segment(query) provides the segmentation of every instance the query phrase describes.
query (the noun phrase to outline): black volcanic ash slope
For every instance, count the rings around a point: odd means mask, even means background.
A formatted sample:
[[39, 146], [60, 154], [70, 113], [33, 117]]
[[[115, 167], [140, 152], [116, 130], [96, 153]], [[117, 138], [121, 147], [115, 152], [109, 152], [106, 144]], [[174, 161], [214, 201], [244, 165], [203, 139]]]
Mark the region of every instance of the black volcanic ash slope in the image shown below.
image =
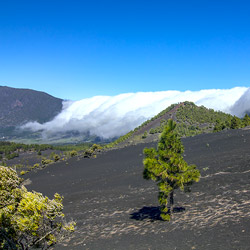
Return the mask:
[[196, 164], [201, 173], [201, 180], [193, 185], [191, 193], [182, 193], [177, 190], [175, 198], [176, 206], [184, 207], [185, 211], [174, 214], [171, 222], [158, 221], [159, 213], [157, 197], [158, 191], [154, 182], [144, 180], [142, 176], [143, 166], [143, 148], [153, 146], [157, 144], [140, 144], [120, 149], [111, 150], [100, 155], [95, 159], [81, 159], [73, 158], [66, 162], [59, 163], [37, 172], [32, 172], [26, 175], [32, 183], [26, 187], [30, 190], [35, 190], [51, 197], [56, 191], [64, 196], [64, 201], [66, 218], [71, 218], [77, 222], [77, 229], [72, 238], [67, 240], [64, 245], [58, 245], [55, 249], [87, 249], [96, 250], [103, 249], [142, 250], [149, 249], [156, 250], [160, 249], [169, 250], [190, 250], [194, 249], [211, 250], [215, 249], [226, 250], [249, 250], [250, 242], [250, 150], [250, 130], [231, 130], [216, 133], [200, 135], [183, 139], [185, 150], [185, 159], [190, 164]]
[[0, 86], [0, 99], [1, 103], [0, 108], [0, 128], [4, 128], [16, 126], [23, 124], [29, 121], [36, 121], [40, 123], [46, 122], [54, 118], [62, 109], [62, 99], [56, 98], [46, 93], [38, 91], [27, 89], [22, 89], [12, 88], [4, 86]]

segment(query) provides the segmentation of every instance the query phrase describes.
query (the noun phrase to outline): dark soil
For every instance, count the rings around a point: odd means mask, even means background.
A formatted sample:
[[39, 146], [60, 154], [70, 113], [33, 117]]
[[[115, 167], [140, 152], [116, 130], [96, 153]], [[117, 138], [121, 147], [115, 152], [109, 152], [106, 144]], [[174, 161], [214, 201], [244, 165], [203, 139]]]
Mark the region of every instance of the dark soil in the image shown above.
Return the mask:
[[160, 249], [179, 250], [194, 249], [201, 250], [232, 249], [245, 250], [250, 249], [250, 130], [232, 130], [225, 132], [202, 135], [183, 139], [185, 150], [185, 159], [191, 164], [196, 164], [201, 172], [201, 181], [193, 185], [191, 193], [182, 193], [178, 190], [175, 194], [176, 209], [171, 222], [160, 221], [157, 197], [157, 187], [153, 181], [147, 181], [142, 178], [143, 164], [143, 147], [153, 146], [157, 144], [141, 144], [120, 149], [109, 151], [100, 155], [95, 159], [81, 159], [73, 158], [66, 162], [58, 163], [36, 172], [31, 172], [24, 176], [30, 179], [31, 184], [26, 187], [30, 190], [36, 190], [52, 198], [54, 193], [58, 192], [64, 196], [64, 210], [67, 220], [74, 219], [77, 223], [76, 233], [62, 245], [58, 245], [56, 249]]

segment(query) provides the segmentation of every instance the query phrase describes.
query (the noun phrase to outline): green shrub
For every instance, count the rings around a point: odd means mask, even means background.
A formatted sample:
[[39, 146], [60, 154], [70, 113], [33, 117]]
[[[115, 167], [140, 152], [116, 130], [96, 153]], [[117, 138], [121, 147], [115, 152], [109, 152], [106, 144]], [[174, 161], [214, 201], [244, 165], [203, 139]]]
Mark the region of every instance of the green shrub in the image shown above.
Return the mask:
[[149, 131], [150, 134], [155, 134], [156, 133], [155, 129], [151, 128]]
[[234, 116], [231, 121], [231, 129], [236, 129], [241, 128], [243, 124], [242, 123], [241, 119], [235, 116]]
[[33, 165], [32, 169], [37, 168], [39, 168], [40, 164], [38, 163], [37, 163]]
[[147, 138], [147, 134], [148, 135], [146, 130], [142, 136], [142, 140], [143, 139]]
[[249, 118], [248, 114], [245, 114], [244, 118], [242, 120], [243, 125], [245, 126], [249, 126], [250, 124], [250, 116]]
[[43, 165], [47, 165], [53, 162], [53, 160], [47, 159], [42, 159], [41, 164]]
[[58, 162], [56, 161], [60, 160], [60, 156], [57, 154], [55, 154], [54, 157], [54, 162]]
[[77, 151], [76, 150], [73, 150], [70, 152], [70, 156], [73, 157], [77, 155]]
[[91, 149], [89, 149], [85, 151], [83, 155], [85, 159], [86, 158], [91, 158], [93, 155], [94, 151]]
[[93, 151], [101, 150], [103, 148], [101, 146], [97, 144], [93, 144], [91, 148]]
[[23, 175], [27, 173], [27, 171], [22, 170], [20, 173], [20, 175]]
[[14, 153], [8, 154], [7, 153], [6, 157], [8, 160], [13, 159], [16, 157], [19, 157], [19, 154], [15, 152]]
[[8, 164], [4, 161], [2, 161], [1, 165], [6, 167], [7, 165]]
[[75, 222], [67, 223], [63, 220], [64, 215], [62, 212], [63, 207], [62, 203], [63, 197], [56, 193], [53, 200], [35, 191], [29, 192], [24, 186], [20, 186], [21, 180], [13, 169], [0, 166], [0, 177], [1, 175], [0, 190], [1, 194], [0, 199], [0, 249], [47, 249], [49, 248], [69, 235], [67, 234], [74, 231]]

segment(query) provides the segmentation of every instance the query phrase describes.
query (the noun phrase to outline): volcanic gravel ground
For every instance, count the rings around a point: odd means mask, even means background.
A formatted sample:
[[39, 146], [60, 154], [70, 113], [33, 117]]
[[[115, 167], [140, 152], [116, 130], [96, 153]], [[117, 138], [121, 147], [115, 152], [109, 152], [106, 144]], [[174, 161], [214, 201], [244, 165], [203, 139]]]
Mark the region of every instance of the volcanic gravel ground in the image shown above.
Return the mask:
[[57, 192], [64, 196], [64, 210], [67, 220], [74, 219], [77, 223], [76, 232], [62, 245], [57, 245], [56, 249], [167, 249], [171, 250], [202, 249], [236, 249], [241, 250], [250, 248], [250, 130], [233, 130], [225, 132], [202, 135], [183, 139], [185, 150], [185, 159], [191, 164], [196, 164], [201, 172], [200, 182], [193, 185], [191, 193], [175, 192], [175, 204], [177, 208], [170, 222], [160, 221], [157, 197], [157, 187], [153, 181], [147, 181], [142, 178], [143, 166], [143, 148], [157, 145], [155, 144], [142, 144], [106, 152], [100, 155], [95, 159], [83, 159], [73, 158], [66, 162], [61, 162], [36, 172], [31, 172], [24, 177], [31, 179], [31, 184], [26, 187], [30, 190], [36, 190], [52, 198], [54, 193]]

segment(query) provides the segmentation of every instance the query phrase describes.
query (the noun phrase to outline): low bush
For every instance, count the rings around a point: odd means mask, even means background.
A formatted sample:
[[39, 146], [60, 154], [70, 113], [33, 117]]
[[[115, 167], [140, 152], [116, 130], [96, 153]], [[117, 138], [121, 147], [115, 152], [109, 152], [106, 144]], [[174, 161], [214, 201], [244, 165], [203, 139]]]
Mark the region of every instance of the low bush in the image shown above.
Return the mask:
[[83, 155], [85, 159], [86, 158], [91, 158], [94, 152], [92, 149], [89, 149], [85, 151]]
[[54, 162], [58, 162], [56, 161], [60, 160], [60, 156], [57, 154], [55, 154], [53, 158], [54, 158]]
[[9, 160], [14, 159], [14, 158], [19, 156], [19, 154], [15, 152], [13, 153], [5, 155], [7, 156], [5, 157]]
[[23, 175], [27, 173], [27, 171], [22, 170], [20, 173], [20, 175]]
[[53, 162], [53, 160], [47, 159], [42, 159], [41, 164], [43, 165], [47, 165]]
[[101, 146], [97, 144], [93, 144], [91, 148], [93, 151], [101, 150], [103, 148]]
[[63, 239], [68, 238], [70, 233], [74, 231], [75, 222], [66, 223], [64, 219], [64, 214], [62, 213], [63, 207], [62, 201], [63, 197], [56, 193], [53, 199], [50, 199], [40, 193], [34, 191], [30, 192], [23, 186], [21, 184], [22, 180], [13, 169], [1, 166], [0, 167], [0, 177], [1, 175], [0, 190], [1, 194], [0, 199], [0, 249], [46, 249], [50, 248], [55, 244]]
[[73, 150], [70, 152], [70, 156], [73, 157], [77, 155], [77, 151], [76, 150]]
[[148, 134], [147, 135], [147, 131], [146, 130], [142, 136], [142, 139], [146, 139]]

